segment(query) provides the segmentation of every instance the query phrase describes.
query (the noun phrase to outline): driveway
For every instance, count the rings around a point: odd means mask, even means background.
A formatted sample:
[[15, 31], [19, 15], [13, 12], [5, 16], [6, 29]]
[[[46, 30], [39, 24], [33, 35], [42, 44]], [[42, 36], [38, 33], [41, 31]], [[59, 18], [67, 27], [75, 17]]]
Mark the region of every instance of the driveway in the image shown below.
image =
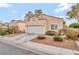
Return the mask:
[[10, 37], [6, 37], [10, 39], [7, 39], [15, 43], [21, 43], [32, 40], [34, 38], [38, 36], [37, 34], [22, 34], [9, 38]]

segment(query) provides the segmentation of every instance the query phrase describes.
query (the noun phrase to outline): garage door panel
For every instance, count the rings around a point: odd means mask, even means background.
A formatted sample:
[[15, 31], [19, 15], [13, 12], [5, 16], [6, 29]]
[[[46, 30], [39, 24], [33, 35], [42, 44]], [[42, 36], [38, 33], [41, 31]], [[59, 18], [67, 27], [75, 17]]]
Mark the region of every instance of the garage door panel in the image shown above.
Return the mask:
[[43, 29], [42, 25], [36, 25], [38, 26], [35, 25], [33, 26], [28, 26], [27, 29], [28, 33], [40, 34], [44, 33], [43, 32]]

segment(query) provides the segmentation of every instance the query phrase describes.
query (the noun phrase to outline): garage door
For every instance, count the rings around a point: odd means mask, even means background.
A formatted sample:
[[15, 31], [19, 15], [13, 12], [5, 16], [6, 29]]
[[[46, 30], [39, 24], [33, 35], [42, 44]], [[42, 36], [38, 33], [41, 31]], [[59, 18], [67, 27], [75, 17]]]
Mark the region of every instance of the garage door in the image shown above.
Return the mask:
[[42, 25], [30, 25], [28, 26], [27, 27], [27, 32], [29, 33], [38, 34], [42, 34], [43, 33], [43, 29]]

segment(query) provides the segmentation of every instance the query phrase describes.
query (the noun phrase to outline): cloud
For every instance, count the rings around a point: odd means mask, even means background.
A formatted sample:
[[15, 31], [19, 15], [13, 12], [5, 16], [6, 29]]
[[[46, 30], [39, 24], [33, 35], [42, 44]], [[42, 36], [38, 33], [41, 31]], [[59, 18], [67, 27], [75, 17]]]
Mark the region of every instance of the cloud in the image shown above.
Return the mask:
[[64, 11], [70, 9], [71, 6], [75, 4], [69, 3], [61, 3], [59, 4], [58, 4], [57, 8], [53, 11], [58, 12]]
[[[0, 8], [7, 8], [11, 6], [10, 4], [6, 3], [0, 3]], [[14, 9], [9, 8], [8, 10], [12, 12], [12, 13], [16, 13], [18, 12]]]
[[60, 18], [65, 18], [65, 16], [56, 16]]
[[7, 3], [0, 3], [0, 8], [4, 7], [2, 8], [7, 8], [11, 5]]

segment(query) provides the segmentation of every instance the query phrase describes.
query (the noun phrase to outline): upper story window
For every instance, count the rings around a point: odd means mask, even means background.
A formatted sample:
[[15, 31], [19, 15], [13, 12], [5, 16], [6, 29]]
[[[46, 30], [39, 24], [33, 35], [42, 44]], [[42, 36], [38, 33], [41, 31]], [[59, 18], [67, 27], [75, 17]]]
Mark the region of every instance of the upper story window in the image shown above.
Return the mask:
[[51, 25], [51, 27], [52, 30], [57, 30], [58, 28], [59, 27], [55, 24]]

